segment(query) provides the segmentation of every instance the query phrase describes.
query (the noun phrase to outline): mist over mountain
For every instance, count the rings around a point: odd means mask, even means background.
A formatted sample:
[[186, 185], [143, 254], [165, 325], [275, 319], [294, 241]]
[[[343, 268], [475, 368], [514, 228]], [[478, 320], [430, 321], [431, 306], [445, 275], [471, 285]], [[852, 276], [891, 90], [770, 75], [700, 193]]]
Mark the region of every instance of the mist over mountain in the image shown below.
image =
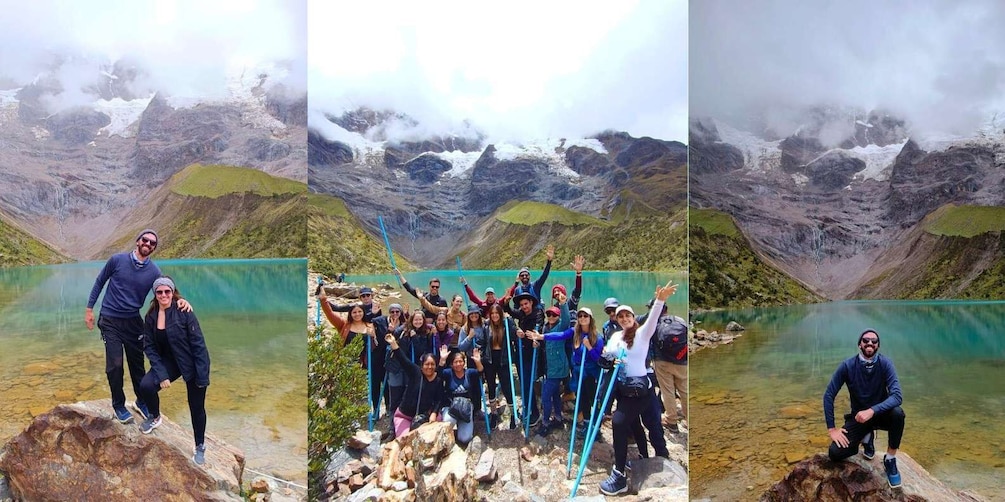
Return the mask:
[[125, 59], [102, 65], [89, 58], [53, 57], [45, 69], [26, 82], [6, 77], [0, 89], [0, 184], [0, 211], [36, 236], [75, 258], [88, 258], [121, 235], [131, 233], [138, 223], [121, 221], [124, 214], [143, 203], [148, 194], [186, 166], [197, 163], [252, 167], [270, 174], [305, 182], [307, 100], [305, 91], [298, 93], [290, 85], [290, 68], [283, 64], [266, 63], [235, 69], [216, 93], [197, 95], [151, 88], [148, 70]]
[[924, 256], [900, 263], [883, 258], [890, 253], [900, 253], [917, 238], [915, 228], [932, 212], [945, 206], [1005, 206], [1005, 131], [986, 128], [969, 137], [919, 141], [910, 137], [911, 122], [882, 110], [809, 107], [797, 115], [801, 121], [790, 124], [791, 135], [781, 136], [769, 117], [747, 123], [744, 130], [719, 119], [693, 118], [691, 122], [691, 206], [717, 209], [732, 216], [751, 243], [772, 264], [833, 299], [851, 297], [898, 266], [924, 266]]
[[605, 131], [586, 138], [562, 138], [530, 140], [522, 143], [489, 141], [487, 135], [473, 127], [441, 133], [415, 134], [424, 127], [417, 120], [398, 111], [361, 108], [340, 114], [312, 115], [308, 137], [309, 183], [311, 191], [339, 197], [363, 226], [378, 235], [377, 215], [383, 216], [394, 248], [422, 266], [434, 266], [472, 246], [468, 235], [511, 201], [533, 201], [559, 206], [605, 222], [628, 215], [672, 214], [684, 210], [687, 193], [686, 175], [687, 147], [679, 142], [643, 137], [637, 139], [623, 132]]

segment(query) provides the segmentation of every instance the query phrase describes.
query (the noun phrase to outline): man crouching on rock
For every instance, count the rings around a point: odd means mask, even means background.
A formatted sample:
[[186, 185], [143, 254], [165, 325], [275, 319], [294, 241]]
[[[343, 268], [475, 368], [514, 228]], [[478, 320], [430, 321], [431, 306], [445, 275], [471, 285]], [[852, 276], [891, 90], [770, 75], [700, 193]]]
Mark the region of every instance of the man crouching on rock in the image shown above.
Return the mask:
[[[866, 329], [860, 336], [858, 342], [859, 354], [842, 362], [835, 372], [823, 396], [824, 413], [829, 435], [832, 440], [829, 450], [829, 458], [835, 462], [857, 454], [859, 442], [864, 445], [863, 456], [871, 460], [875, 454], [874, 429], [880, 429], [889, 431], [888, 449], [883, 461], [890, 487], [900, 487], [901, 481], [895, 457], [902, 438], [905, 422], [905, 414], [901, 407], [902, 399], [901, 389], [893, 363], [887, 358], [878, 353], [880, 342], [878, 332]], [[851, 413], [845, 415], [845, 422], [842, 428], [835, 428], [834, 409], [834, 398], [844, 384], [848, 387], [851, 404]]]

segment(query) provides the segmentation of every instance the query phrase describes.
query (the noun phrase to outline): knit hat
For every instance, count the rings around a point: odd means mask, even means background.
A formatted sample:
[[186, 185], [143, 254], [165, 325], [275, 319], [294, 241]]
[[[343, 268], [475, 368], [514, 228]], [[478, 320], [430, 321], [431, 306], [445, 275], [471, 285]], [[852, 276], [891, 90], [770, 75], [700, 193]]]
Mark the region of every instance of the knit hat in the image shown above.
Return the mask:
[[396, 309], [399, 311], [403, 310], [401, 305], [397, 303], [393, 303], [388, 306], [389, 311], [392, 311]]
[[146, 234], [152, 234], [158, 241], [159, 243], [159, 238], [157, 232], [152, 229], [148, 228], [143, 230], [138, 234], [134, 240], [136, 241], [140, 240], [141, 237]]
[[173, 282], [170, 278], [165, 276], [161, 276], [154, 281], [152, 288], [155, 292], [159, 286], [165, 286], [169, 287], [173, 291], [177, 290]]
[[553, 298], [556, 294], [556, 291], [561, 291], [562, 294], [568, 295], [567, 290], [565, 286], [561, 284], [556, 284], [552, 289], [551, 293]]
[[529, 272], [530, 272], [528, 267], [522, 267], [519, 272], [519, 273], [523, 273], [525, 272], [529, 274]]

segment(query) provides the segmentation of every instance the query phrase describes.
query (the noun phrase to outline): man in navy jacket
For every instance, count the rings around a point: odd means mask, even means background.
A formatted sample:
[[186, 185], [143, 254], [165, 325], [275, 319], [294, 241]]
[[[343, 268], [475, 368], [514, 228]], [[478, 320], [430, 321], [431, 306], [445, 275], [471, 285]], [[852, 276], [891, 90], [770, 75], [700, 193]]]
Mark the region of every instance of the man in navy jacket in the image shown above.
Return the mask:
[[[901, 407], [902, 397], [900, 384], [892, 362], [878, 353], [880, 341], [878, 333], [872, 329], [862, 332], [858, 340], [859, 354], [844, 361], [838, 366], [823, 396], [825, 420], [832, 443], [829, 449], [829, 457], [836, 462], [857, 453], [859, 442], [864, 443], [864, 457], [871, 460], [875, 454], [874, 429], [880, 429], [889, 431], [888, 449], [883, 461], [890, 487], [900, 486], [901, 480], [896, 464], [896, 454], [902, 438], [905, 424], [905, 414]], [[843, 427], [836, 428], [834, 414], [834, 400], [842, 385], [847, 385], [850, 397], [851, 413], [846, 414]]]

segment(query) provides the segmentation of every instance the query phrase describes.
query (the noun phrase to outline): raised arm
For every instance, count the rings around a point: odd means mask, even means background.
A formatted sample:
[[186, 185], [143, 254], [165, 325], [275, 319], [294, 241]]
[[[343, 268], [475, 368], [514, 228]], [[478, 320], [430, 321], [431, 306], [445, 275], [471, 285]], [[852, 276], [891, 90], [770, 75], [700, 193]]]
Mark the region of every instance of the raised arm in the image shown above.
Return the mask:
[[479, 306], [483, 306], [484, 304], [483, 300], [480, 299], [470, 287], [466, 281], [465, 281], [462, 276], [461, 280], [464, 286], [465, 291], [467, 295], [471, 302]]
[[656, 315], [649, 315], [637, 333], [637, 343], [648, 345], [654, 333], [659, 320], [659, 312], [661, 312], [667, 298], [675, 293], [678, 285], [673, 284], [671, 279], [665, 286], [657, 287], [654, 303], [650, 311]]
[[346, 329], [348, 325], [348, 321], [335, 313], [322, 288], [322, 292], [319, 298], [321, 307], [327, 320], [335, 327], [344, 344], [348, 335], [348, 330]]
[[554, 258], [554, 245], [549, 245], [546, 251], [547, 261], [545, 266], [539, 278], [534, 283], [534, 289], [538, 294], [542, 294], [544, 285], [549, 275], [551, 266]]
[[395, 268], [394, 267], [393, 272], [397, 277], [399, 282], [406, 291], [414, 297], [419, 298], [418, 294], [417, 294], [415, 289], [409, 284], [407, 280], [402, 274], [399, 269]]

